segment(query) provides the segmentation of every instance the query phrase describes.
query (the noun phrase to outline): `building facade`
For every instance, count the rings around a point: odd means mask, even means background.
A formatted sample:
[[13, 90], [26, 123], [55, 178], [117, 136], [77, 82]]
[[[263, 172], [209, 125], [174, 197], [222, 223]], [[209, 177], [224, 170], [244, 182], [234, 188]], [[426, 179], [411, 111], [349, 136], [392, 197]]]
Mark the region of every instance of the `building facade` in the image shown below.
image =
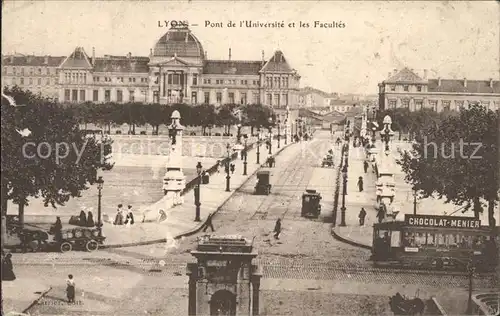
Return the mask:
[[30, 90], [34, 93], [39, 93], [45, 96], [58, 99], [59, 93], [59, 66], [65, 57], [22, 55], [17, 54], [8, 56], [2, 56], [2, 86], [18, 86], [26, 90]]
[[492, 79], [486, 80], [469, 80], [465, 78], [461, 80], [451, 79], [427, 79], [426, 70], [423, 78], [419, 77], [415, 72], [407, 68], [398, 71], [395, 69], [393, 73], [389, 73], [388, 78], [379, 84], [379, 110], [398, 108], [408, 108], [411, 112], [423, 108], [431, 108], [436, 111], [451, 110], [458, 110], [469, 105], [478, 103], [492, 110], [500, 109], [500, 81], [496, 81]]
[[[48, 57], [48, 64], [52, 67], [49, 72], [51, 76], [51, 94], [55, 96], [62, 102], [139, 102], [169, 104], [175, 103], [198, 104], [261, 104], [277, 108], [298, 107], [298, 95], [300, 76], [289, 64], [283, 53], [278, 50], [268, 60], [264, 60], [264, 51], [260, 60], [244, 61], [232, 59], [230, 48], [228, 60], [209, 60], [200, 42], [187, 27], [170, 28], [158, 41], [147, 57], [139, 57], [130, 55], [95, 57], [95, 49], [92, 50], [92, 56], [88, 56], [83, 47], [77, 47], [68, 57]], [[31, 71], [36, 80], [39, 68], [43, 66], [44, 58], [37, 57], [37, 62], [19, 59], [9, 63], [10, 58], [2, 58], [3, 70], [7, 80], [6, 85], [17, 85], [30, 89], [37, 88], [37, 80], [31, 86]], [[26, 68], [24, 84], [21, 84], [20, 66]]]
[[327, 93], [321, 90], [310, 87], [304, 87], [299, 90], [299, 107], [304, 108], [309, 108], [328, 107], [331, 101], [338, 99], [338, 94], [334, 93]]

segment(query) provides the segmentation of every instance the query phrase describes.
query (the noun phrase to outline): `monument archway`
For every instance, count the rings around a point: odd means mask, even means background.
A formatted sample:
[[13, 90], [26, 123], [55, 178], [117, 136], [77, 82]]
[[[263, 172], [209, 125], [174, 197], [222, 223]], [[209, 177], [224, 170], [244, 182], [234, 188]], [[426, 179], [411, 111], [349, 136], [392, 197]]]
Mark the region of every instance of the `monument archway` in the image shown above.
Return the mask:
[[225, 316], [231, 316], [236, 315], [236, 295], [231, 292], [227, 290], [219, 290], [212, 295], [210, 302], [210, 315]]

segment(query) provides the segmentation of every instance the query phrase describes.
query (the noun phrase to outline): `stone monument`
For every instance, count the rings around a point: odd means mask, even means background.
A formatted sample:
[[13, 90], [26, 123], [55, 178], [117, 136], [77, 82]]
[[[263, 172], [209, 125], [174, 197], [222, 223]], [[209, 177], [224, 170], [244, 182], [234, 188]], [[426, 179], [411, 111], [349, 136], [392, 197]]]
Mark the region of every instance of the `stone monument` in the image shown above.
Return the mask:
[[240, 236], [206, 236], [200, 238], [196, 249], [190, 252], [197, 259], [197, 263], [187, 263], [187, 275], [189, 276], [188, 315], [259, 315], [259, 293], [261, 274], [257, 265], [251, 263], [258, 254], [253, 247], [253, 242]]
[[183, 204], [183, 198], [180, 194], [185, 187], [185, 176], [182, 170], [182, 133], [184, 128], [180, 122], [181, 115], [176, 109], [171, 116], [172, 123], [168, 127], [169, 131], [169, 135], [171, 142], [171, 146], [164, 179], [163, 190], [165, 195], [172, 198], [173, 206]]

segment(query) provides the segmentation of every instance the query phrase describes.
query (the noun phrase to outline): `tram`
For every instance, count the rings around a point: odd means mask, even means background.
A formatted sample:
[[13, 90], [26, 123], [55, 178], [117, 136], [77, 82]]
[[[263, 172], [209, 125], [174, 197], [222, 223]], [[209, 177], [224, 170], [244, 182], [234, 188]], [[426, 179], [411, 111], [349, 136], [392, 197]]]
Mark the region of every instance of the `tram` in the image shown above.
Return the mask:
[[470, 262], [479, 271], [493, 271], [498, 263], [498, 250], [495, 238], [495, 231], [489, 227], [481, 226], [480, 221], [474, 218], [468, 217], [442, 216], [405, 214], [405, 221], [394, 221], [374, 224], [373, 231], [372, 260], [375, 266], [404, 267], [435, 269], [465, 269]]

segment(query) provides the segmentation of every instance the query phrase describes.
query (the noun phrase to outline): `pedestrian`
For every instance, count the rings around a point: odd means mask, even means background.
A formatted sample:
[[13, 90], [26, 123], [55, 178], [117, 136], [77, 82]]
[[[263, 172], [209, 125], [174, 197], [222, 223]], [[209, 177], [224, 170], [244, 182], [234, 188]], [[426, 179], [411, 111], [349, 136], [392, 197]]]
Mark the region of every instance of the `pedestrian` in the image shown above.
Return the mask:
[[84, 210], [81, 210], [79, 218], [79, 226], [85, 227], [87, 226], [87, 222], [86, 215]]
[[358, 217], [359, 217], [359, 220], [360, 226], [364, 226], [365, 221], [366, 213], [365, 209], [362, 207]]
[[278, 218], [275, 224], [274, 231], [273, 229], [274, 234], [274, 238], [277, 239], [279, 239], [279, 236], [281, 232], [281, 220], [282, 219]]
[[128, 224], [133, 225], [134, 223], [134, 217], [131, 205], [128, 205], [128, 209], [125, 221], [125, 224]]
[[60, 216], [56, 217], [56, 221], [54, 225], [54, 232], [56, 241], [58, 241], [58, 242], [62, 240], [62, 225], [60, 217], [58, 217]]
[[378, 221], [379, 223], [383, 223], [382, 222], [385, 217], [385, 214], [384, 207], [380, 206], [378, 209], [377, 213], [376, 217], [377, 215]]
[[221, 164], [221, 161], [219, 160], [217, 160], [216, 171], [217, 173], [221, 173], [220, 172], [219, 168]]
[[91, 211], [88, 211], [87, 218], [87, 227], [94, 227], [95, 225], [95, 223], [93, 219], [93, 215]]
[[367, 161], [365, 160], [363, 164], [364, 168], [364, 173], [368, 173], [367, 172], [369, 165]]
[[7, 253], [3, 259], [2, 262], [2, 281], [14, 281], [16, 278], [15, 274], [14, 274], [12, 261], [11, 259], [12, 255], [11, 253]]
[[67, 288], [66, 286], [66, 291], [68, 302], [69, 303], [74, 303], [75, 301], [75, 282], [72, 274], [68, 274], [68, 278], [66, 281]]
[[358, 179], [357, 186], [358, 184], [359, 192], [361, 192], [363, 191], [363, 178], [360, 176]]
[[213, 213], [210, 213], [205, 224], [205, 226], [203, 230], [203, 232], [207, 232], [206, 231], [210, 226], [211, 231], [213, 232], [215, 231], [212, 221]]
[[235, 164], [231, 164], [230, 167], [231, 174], [234, 174], [235, 170]]
[[[162, 209], [161, 208], [158, 212], [159, 216], [158, 215], [158, 220], [156, 221], [161, 222], [167, 219], [167, 216], [164, 210]], [[144, 223], [144, 220], [143, 221]]]
[[118, 204], [118, 206], [117, 213], [115, 218], [114, 225], [123, 225], [123, 212], [122, 208], [123, 206], [122, 204]]

